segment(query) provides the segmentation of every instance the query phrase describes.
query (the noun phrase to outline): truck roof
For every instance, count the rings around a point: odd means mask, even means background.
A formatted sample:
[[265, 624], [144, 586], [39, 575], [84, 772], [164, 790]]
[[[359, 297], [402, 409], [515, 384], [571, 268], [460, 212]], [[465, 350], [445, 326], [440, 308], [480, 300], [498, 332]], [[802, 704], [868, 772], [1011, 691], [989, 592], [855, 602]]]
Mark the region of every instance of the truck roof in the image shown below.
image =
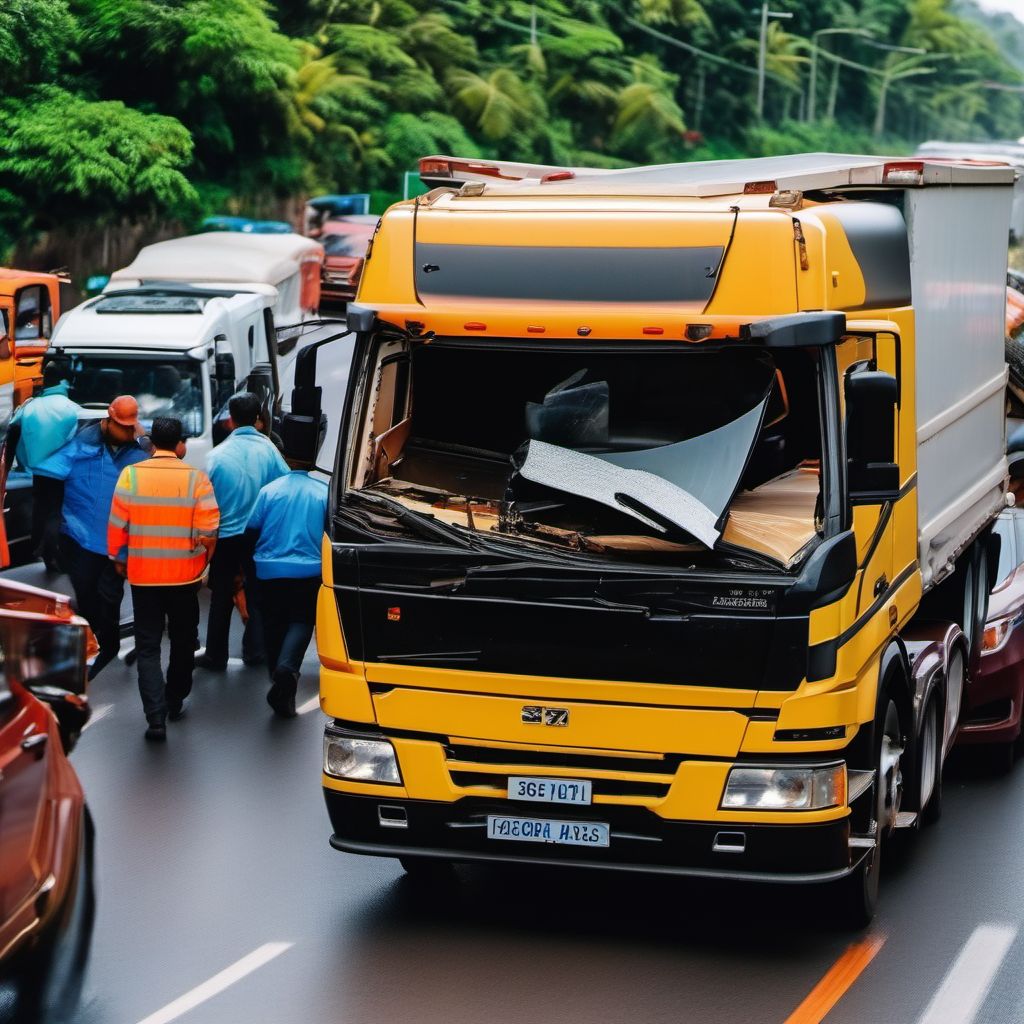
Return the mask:
[[482, 161], [446, 156], [429, 156], [420, 160], [420, 176], [427, 184], [457, 186], [468, 182], [483, 183], [485, 195], [563, 195], [586, 196], [663, 195], [696, 197], [768, 193], [785, 190], [840, 192], [861, 189], [924, 187], [955, 184], [980, 185], [1013, 184], [1016, 170], [1002, 162], [932, 157], [893, 157], [823, 153], [807, 153], [763, 158], [680, 163], [614, 169], [558, 167], [497, 161]]
[[317, 241], [297, 234], [249, 234], [237, 232], [209, 232], [196, 235], [179, 237], [145, 246], [129, 265], [111, 274], [111, 282], [135, 280], [148, 281], [172, 281], [251, 282], [275, 285], [297, 273], [301, 264], [308, 260], [323, 261], [323, 248]]
[[165, 292], [163, 304], [153, 301], [158, 297], [149, 289], [142, 291], [135, 302], [127, 293], [103, 294], [71, 310], [62, 317], [55, 328], [51, 345], [65, 347], [118, 347], [129, 345], [136, 349], [176, 350], [186, 352], [208, 340], [211, 325], [229, 313], [239, 316], [256, 312], [268, 305], [267, 296], [260, 294], [202, 297], [190, 290], [179, 295]]

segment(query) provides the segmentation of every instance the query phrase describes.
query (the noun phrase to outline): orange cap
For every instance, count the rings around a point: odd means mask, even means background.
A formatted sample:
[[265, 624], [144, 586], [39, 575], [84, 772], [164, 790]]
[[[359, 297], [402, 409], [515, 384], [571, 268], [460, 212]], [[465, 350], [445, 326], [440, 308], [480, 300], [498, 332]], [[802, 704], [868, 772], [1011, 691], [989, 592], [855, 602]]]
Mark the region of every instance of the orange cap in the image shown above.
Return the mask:
[[139, 406], [135, 398], [128, 395], [117, 396], [110, 404], [107, 413], [109, 418], [120, 425], [127, 427], [138, 427]]

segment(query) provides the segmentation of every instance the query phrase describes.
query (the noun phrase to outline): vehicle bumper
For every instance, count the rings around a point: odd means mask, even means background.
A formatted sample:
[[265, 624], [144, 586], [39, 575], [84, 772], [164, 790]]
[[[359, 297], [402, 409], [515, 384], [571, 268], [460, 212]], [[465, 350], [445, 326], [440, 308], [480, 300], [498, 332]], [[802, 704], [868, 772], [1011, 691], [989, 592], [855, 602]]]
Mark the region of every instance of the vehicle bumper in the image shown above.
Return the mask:
[[982, 660], [981, 668], [972, 685], [969, 704], [966, 708], [958, 737], [958, 744], [967, 745], [1012, 742], [1021, 734], [1021, 713], [1024, 694], [1024, 674], [1018, 655], [1003, 659], [1000, 652]]
[[[469, 797], [452, 803], [365, 796], [324, 789], [325, 799], [334, 833], [329, 841], [336, 850], [375, 856], [422, 856], [458, 861], [487, 861], [584, 867], [646, 873], [661, 873], [759, 882], [818, 883], [837, 880], [853, 872], [868, 851], [850, 848], [849, 819], [809, 825], [752, 825], [666, 821], [642, 808], [603, 805], [598, 809], [556, 805], [542, 807]], [[487, 840], [485, 824], [487, 813], [565, 820], [601, 820], [611, 825], [611, 844], [607, 849]], [[714, 851], [718, 835], [743, 833], [743, 852]], [[407, 826], [381, 825], [380, 807], [405, 811]]]
[[354, 300], [358, 288], [357, 284], [345, 284], [321, 282], [321, 302], [345, 303]]

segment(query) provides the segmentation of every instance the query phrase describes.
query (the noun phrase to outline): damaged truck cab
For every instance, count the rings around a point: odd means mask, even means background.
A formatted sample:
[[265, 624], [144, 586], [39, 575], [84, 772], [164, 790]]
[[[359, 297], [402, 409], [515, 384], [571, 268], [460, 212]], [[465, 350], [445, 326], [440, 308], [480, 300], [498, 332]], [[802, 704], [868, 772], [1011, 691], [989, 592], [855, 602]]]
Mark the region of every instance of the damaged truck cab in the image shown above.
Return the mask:
[[[854, 922], [874, 912], [882, 848], [897, 828], [914, 828], [940, 809], [942, 763], [953, 742], [988, 600], [991, 522], [1005, 503], [1002, 307], [1013, 171], [1003, 166], [821, 155], [598, 172], [426, 159], [420, 173], [436, 190], [385, 213], [368, 255], [358, 299], [348, 312], [356, 350], [344, 407], [324, 410], [340, 434], [317, 620], [325, 732], [323, 785], [338, 850], [399, 857], [410, 872], [462, 860], [510, 860], [832, 885]], [[300, 354], [287, 437], [312, 446], [322, 421], [313, 347]]]

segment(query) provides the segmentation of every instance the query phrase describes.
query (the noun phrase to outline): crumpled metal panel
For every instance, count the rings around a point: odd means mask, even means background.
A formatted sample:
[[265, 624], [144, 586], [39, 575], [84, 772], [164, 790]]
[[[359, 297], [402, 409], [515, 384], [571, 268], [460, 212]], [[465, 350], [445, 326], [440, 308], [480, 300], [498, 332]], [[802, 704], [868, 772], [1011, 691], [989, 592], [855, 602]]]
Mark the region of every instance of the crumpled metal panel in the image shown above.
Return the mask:
[[595, 501], [635, 518], [649, 528], [663, 534], [667, 531], [662, 521], [667, 520], [712, 548], [719, 537], [716, 514], [686, 490], [650, 472], [614, 466], [604, 459], [532, 439], [519, 469], [520, 475], [529, 481]]

